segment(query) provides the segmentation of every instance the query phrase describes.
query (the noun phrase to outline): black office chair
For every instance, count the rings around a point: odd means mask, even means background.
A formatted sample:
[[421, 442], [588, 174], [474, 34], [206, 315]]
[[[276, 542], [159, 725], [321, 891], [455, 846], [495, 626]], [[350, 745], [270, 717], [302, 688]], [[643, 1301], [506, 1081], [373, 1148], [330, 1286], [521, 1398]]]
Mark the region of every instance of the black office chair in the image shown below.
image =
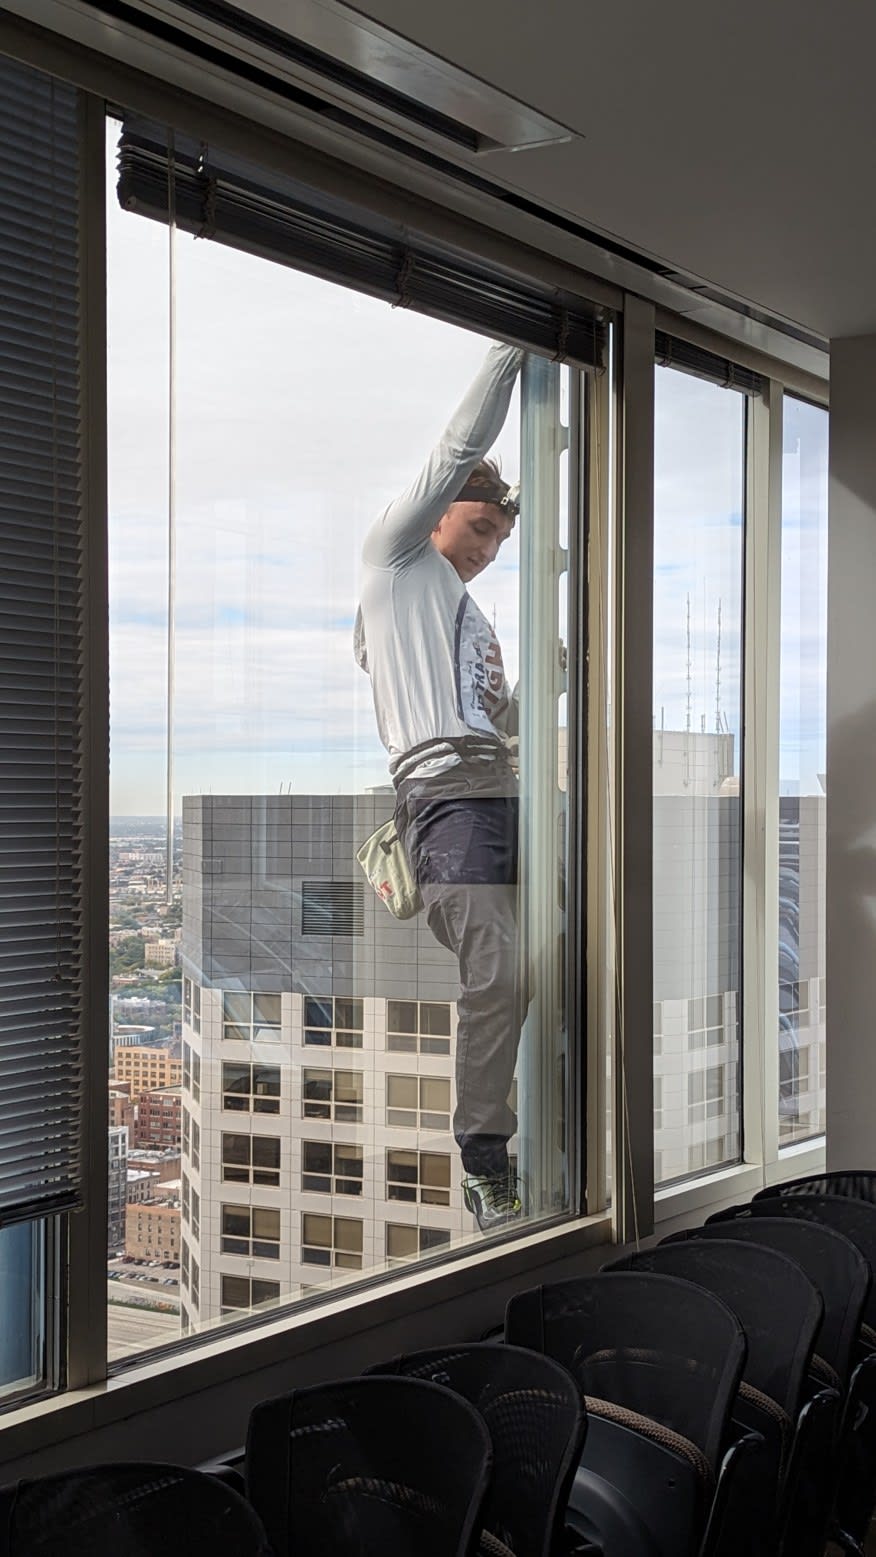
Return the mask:
[[[543, 1351], [567, 1367], [579, 1385], [588, 1413], [587, 1437], [569, 1501], [568, 1523], [601, 1549], [604, 1557], [691, 1557], [715, 1549], [710, 1531], [716, 1532], [725, 1500], [715, 1495], [731, 1411], [745, 1359], [745, 1338], [739, 1321], [717, 1297], [687, 1282], [661, 1275], [617, 1272], [584, 1277], [518, 1294], [510, 1300], [506, 1313], [506, 1342]], [[748, 1448], [762, 1440], [749, 1434], [726, 1469], [730, 1477]]]
[[489, 1433], [478, 1411], [458, 1395], [435, 1383], [399, 1377], [364, 1377], [303, 1389], [259, 1404], [250, 1415], [245, 1464], [247, 1495], [263, 1521], [276, 1557], [362, 1557], [362, 1553], [391, 1554], [395, 1557], [466, 1557], [475, 1552], [493, 1462]]
[[[494, 1455], [492, 1482], [483, 1510], [484, 1531], [519, 1557], [553, 1557], [565, 1549], [563, 1516], [586, 1432], [586, 1415], [578, 1387], [568, 1372], [551, 1358], [517, 1347], [473, 1343], [403, 1355], [368, 1370], [369, 1374], [391, 1374], [431, 1380], [460, 1394], [480, 1411], [490, 1433]], [[482, 1541], [481, 1551], [488, 1554], [492, 1546]]]
[[797, 1482], [811, 1470], [802, 1455], [795, 1439], [814, 1345], [824, 1309], [820, 1295], [798, 1264], [766, 1246], [742, 1245], [735, 1240], [703, 1239], [666, 1244], [613, 1261], [603, 1269], [649, 1271], [694, 1282], [720, 1297], [741, 1321], [747, 1340], [747, 1358], [733, 1417], [742, 1430], [757, 1430], [764, 1438], [765, 1452], [749, 1465], [749, 1480], [737, 1479], [735, 1507], [727, 1512], [725, 1542], [730, 1550], [772, 1555], [781, 1548], [788, 1501], [796, 1494]]
[[0, 1490], [0, 1554], [4, 1557], [152, 1557], [170, 1550], [192, 1557], [273, 1557], [265, 1532], [254, 1510], [235, 1490], [197, 1470], [159, 1463], [105, 1464], [25, 1481]]
[[817, 1338], [812, 1368], [820, 1380], [845, 1392], [848, 1385], [870, 1287], [870, 1272], [866, 1261], [848, 1239], [821, 1223], [783, 1216], [749, 1215], [750, 1207], [740, 1207], [741, 1216], [730, 1217], [724, 1212], [702, 1227], [675, 1234], [663, 1241], [667, 1245], [689, 1239], [732, 1238], [774, 1248], [799, 1264], [821, 1295], [824, 1312]]
[[[795, 1188], [768, 1196], [759, 1193], [748, 1207], [735, 1208], [739, 1218], [783, 1217], [819, 1223], [848, 1238], [866, 1260], [870, 1270], [871, 1284], [852, 1372], [847, 1389], [839, 1438], [840, 1483], [835, 1506], [835, 1537], [847, 1552], [861, 1552], [876, 1505], [876, 1287], [871, 1283], [876, 1266], [876, 1203], [838, 1193], [826, 1195], [815, 1193], [811, 1185], [801, 1192]], [[843, 1175], [857, 1181], [862, 1175]]]
[[839, 1170], [789, 1179], [773, 1186], [768, 1186], [755, 1194], [754, 1201], [789, 1194], [832, 1195], [857, 1199], [876, 1204], [876, 1170]]
[[798, 1263], [822, 1296], [824, 1312], [810, 1369], [810, 1396], [798, 1421], [794, 1462], [789, 1471], [789, 1492], [785, 1499], [783, 1551], [789, 1557], [820, 1557], [826, 1540], [837, 1487], [838, 1464], [836, 1451], [841, 1427], [841, 1414], [857, 1355], [861, 1327], [871, 1279], [866, 1260], [848, 1239], [822, 1223], [785, 1216], [752, 1215], [746, 1206], [736, 1218], [711, 1219], [706, 1225], [664, 1240], [669, 1245], [689, 1239], [730, 1239], [775, 1249]]

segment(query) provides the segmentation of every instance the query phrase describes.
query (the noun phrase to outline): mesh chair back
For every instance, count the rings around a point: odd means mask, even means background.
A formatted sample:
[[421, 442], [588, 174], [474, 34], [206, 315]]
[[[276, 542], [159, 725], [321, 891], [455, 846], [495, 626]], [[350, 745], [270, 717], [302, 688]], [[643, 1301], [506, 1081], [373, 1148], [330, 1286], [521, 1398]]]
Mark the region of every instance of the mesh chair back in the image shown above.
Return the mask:
[[559, 1537], [569, 1490], [584, 1440], [586, 1418], [578, 1387], [566, 1370], [549, 1357], [516, 1347], [475, 1344], [424, 1351], [396, 1358], [369, 1371], [432, 1380], [460, 1394], [479, 1410], [489, 1430], [494, 1456], [492, 1483], [483, 1511], [484, 1528], [519, 1557], [547, 1557]]
[[776, 1249], [798, 1263], [821, 1294], [824, 1307], [822, 1323], [816, 1339], [816, 1352], [830, 1367], [844, 1385], [848, 1379], [854, 1346], [858, 1337], [869, 1290], [870, 1274], [865, 1259], [848, 1239], [821, 1223], [786, 1217], [750, 1216], [746, 1207], [742, 1219], [707, 1223], [704, 1227], [667, 1239], [667, 1244], [687, 1238], [736, 1239]]
[[254, 1511], [236, 1491], [202, 1472], [170, 1465], [141, 1463], [104, 1465], [21, 1482], [3, 1493], [5, 1518], [0, 1533], [0, 1552], [5, 1557], [156, 1557], [157, 1553], [173, 1550], [189, 1557], [272, 1557], [264, 1530]]
[[767, 1199], [788, 1194], [800, 1195], [809, 1194], [820, 1196], [826, 1195], [853, 1198], [876, 1204], [876, 1170], [839, 1170], [788, 1180], [774, 1186], [768, 1186], [755, 1194], [753, 1200]]
[[276, 1557], [305, 1552], [308, 1557], [360, 1557], [366, 1553], [390, 1553], [402, 1557], [467, 1557], [481, 1524], [481, 1510], [493, 1464], [489, 1433], [480, 1415], [466, 1400], [435, 1383], [396, 1377], [366, 1377], [305, 1389], [259, 1404], [250, 1417], [246, 1453], [247, 1495], [262, 1518]]
[[799, 1194], [795, 1191], [762, 1198], [757, 1197], [750, 1209], [753, 1216], [787, 1217], [814, 1221], [831, 1228], [851, 1241], [867, 1261], [871, 1274], [871, 1285], [864, 1317], [866, 1322], [872, 1329], [876, 1329], [876, 1292], [872, 1280], [876, 1267], [876, 1204], [841, 1195], [818, 1195], [809, 1191]]
[[710, 1292], [674, 1277], [635, 1271], [602, 1273], [535, 1289], [512, 1297], [506, 1311], [506, 1341], [546, 1352], [570, 1370], [584, 1395], [601, 1398], [650, 1418], [686, 1438], [704, 1453], [712, 1469], [716, 1469], [730, 1412], [744, 1364], [746, 1345], [741, 1325], [730, 1309]]
[[668, 1244], [627, 1256], [603, 1269], [649, 1271], [690, 1281], [711, 1291], [726, 1303], [743, 1325], [747, 1343], [747, 1356], [743, 1375], [745, 1382], [777, 1403], [792, 1418], [796, 1418], [823, 1311], [822, 1297], [798, 1264], [775, 1250], [757, 1244], [743, 1248], [733, 1239], [707, 1239]]

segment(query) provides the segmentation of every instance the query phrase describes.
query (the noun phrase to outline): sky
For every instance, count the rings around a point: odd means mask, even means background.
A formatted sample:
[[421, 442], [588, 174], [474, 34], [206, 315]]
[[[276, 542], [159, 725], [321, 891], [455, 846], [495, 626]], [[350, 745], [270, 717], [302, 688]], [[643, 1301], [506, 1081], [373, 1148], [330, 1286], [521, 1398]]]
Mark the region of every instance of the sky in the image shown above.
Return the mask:
[[[173, 731], [175, 812], [184, 793], [348, 792], [386, 781], [385, 755], [377, 739], [368, 679], [353, 662], [352, 643], [361, 542], [371, 522], [414, 475], [484, 356], [483, 337], [180, 232], [175, 239], [176, 345], [174, 412], [176, 476]], [[108, 331], [111, 644], [111, 807], [113, 814], [162, 814], [165, 802], [168, 627], [169, 229], [118, 208], [113, 157], [117, 126], [108, 129]], [[655, 722], [684, 729], [687, 707], [687, 601], [691, 604], [691, 727], [716, 728], [717, 608], [722, 612], [720, 715], [738, 734], [742, 557], [742, 397], [668, 369], [657, 373], [655, 648]], [[794, 792], [815, 792], [823, 761], [823, 712], [813, 711], [823, 633], [826, 415], [803, 406], [799, 418], [786, 416], [783, 636], [782, 775]], [[516, 534], [470, 591], [497, 627], [511, 684], [518, 673], [518, 538]], [[519, 475], [519, 394], [496, 446], [507, 480]]]

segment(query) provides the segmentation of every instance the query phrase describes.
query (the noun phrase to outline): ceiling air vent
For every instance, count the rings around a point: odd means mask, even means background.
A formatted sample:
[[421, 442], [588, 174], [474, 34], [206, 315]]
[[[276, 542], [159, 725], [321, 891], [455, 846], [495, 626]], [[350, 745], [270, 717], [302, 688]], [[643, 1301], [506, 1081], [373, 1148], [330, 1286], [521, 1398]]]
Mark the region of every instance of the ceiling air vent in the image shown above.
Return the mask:
[[[108, 24], [116, 47], [134, 64], [136, 43], [174, 49], [206, 66], [230, 72], [262, 90], [275, 91], [299, 107], [355, 131], [358, 121], [414, 137], [432, 148], [478, 155], [497, 150], [519, 150], [571, 139], [571, 132], [564, 126], [386, 28], [338, 0], [298, 0], [294, 8], [285, 0], [82, 0], [66, 0], [67, 27], [78, 17], [81, 41], [91, 41], [80, 29], [88, 17], [101, 23], [103, 48], [109, 43]], [[50, 26], [57, 0], [26, 0]]]

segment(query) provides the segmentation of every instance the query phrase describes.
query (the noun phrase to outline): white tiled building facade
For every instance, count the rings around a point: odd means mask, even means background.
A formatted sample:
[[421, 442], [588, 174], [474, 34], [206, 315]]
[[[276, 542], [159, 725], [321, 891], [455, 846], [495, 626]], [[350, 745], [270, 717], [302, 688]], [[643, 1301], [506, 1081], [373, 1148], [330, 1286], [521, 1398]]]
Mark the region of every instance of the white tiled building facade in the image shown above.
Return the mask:
[[462, 1207], [460, 1158], [453, 1137], [456, 966], [420, 919], [398, 924], [352, 871], [353, 848], [388, 815], [389, 796], [186, 800], [184, 813], [183, 1072], [181, 1305], [184, 1329], [220, 1317], [441, 1247], [475, 1232], [474, 1220]]

